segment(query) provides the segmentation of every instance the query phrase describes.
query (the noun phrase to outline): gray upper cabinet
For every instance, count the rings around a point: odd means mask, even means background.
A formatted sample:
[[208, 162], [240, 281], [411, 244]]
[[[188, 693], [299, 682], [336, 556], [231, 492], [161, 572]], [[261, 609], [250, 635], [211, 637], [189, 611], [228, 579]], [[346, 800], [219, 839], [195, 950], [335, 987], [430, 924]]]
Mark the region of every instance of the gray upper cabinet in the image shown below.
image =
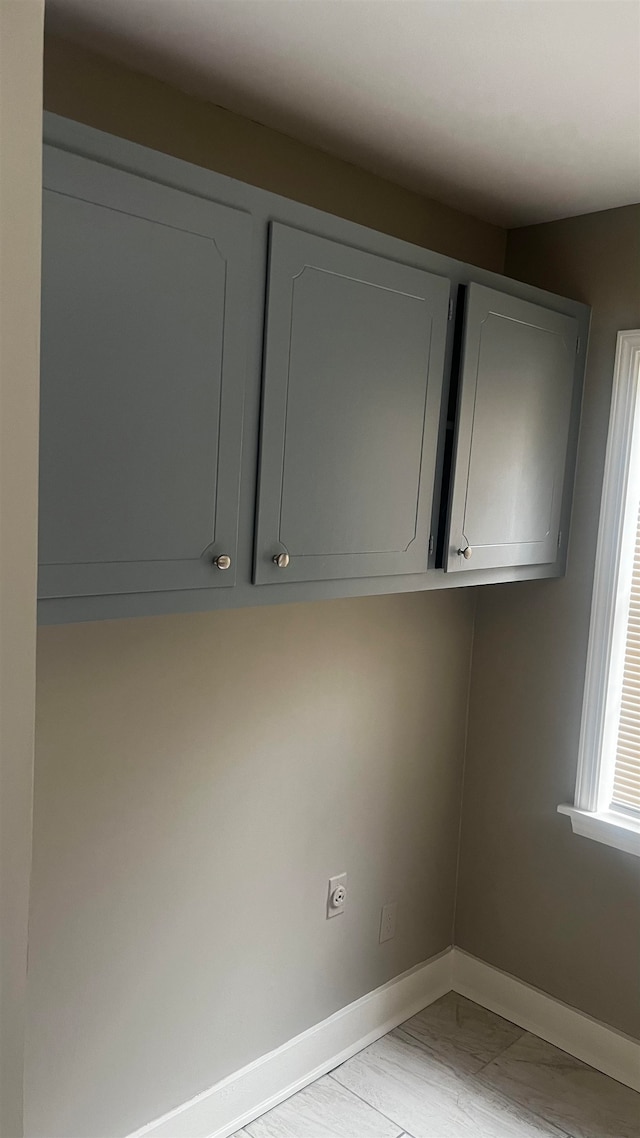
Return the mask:
[[576, 375], [578, 319], [478, 284], [469, 285], [463, 335], [456, 439], [454, 448], [448, 534], [445, 544], [445, 569], [452, 572], [553, 563], [559, 556], [561, 514]]
[[[233, 585], [235, 573], [246, 338], [246, 294], [252, 225], [249, 214], [64, 151], [46, 147], [44, 174], [40, 498], [40, 596], [46, 598], [196, 589]], [[221, 571], [214, 562], [219, 555], [230, 559], [230, 567]]]
[[427, 572], [450, 285], [446, 278], [274, 222], [271, 226], [258, 505], [254, 579], [258, 584]]
[[42, 294], [39, 584], [39, 620], [56, 623], [464, 586], [558, 576], [565, 568], [589, 313], [586, 306], [459, 261], [45, 112]]

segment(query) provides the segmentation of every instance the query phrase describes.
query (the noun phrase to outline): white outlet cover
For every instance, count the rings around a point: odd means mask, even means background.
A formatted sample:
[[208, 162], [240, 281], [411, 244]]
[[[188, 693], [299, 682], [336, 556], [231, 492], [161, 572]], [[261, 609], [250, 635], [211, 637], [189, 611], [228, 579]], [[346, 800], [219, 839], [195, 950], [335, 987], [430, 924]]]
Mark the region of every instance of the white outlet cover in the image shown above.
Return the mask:
[[[345, 908], [346, 900], [347, 874], [343, 873], [329, 879], [327, 899], [327, 909], [326, 913], [327, 919], [334, 917], [343, 913]], [[335, 904], [334, 895], [336, 890], [342, 890], [343, 894], [342, 900]]]
[[397, 902], [393, 902], [384, 906], [381, 913], [379, 943], [383, 943], [394, 938], [396, 934], [397, 912], [398, 907]]

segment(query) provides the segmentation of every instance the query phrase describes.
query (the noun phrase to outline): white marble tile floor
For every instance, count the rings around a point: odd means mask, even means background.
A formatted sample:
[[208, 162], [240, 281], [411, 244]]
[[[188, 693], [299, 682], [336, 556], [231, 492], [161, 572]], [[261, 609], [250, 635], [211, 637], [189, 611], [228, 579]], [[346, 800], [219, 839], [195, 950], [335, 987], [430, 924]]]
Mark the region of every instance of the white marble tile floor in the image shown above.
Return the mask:
[[500, 1017], [451, 992], [396, 1029], [240, 1131], [234, 1138], [640, 1138], [640, 1095]]

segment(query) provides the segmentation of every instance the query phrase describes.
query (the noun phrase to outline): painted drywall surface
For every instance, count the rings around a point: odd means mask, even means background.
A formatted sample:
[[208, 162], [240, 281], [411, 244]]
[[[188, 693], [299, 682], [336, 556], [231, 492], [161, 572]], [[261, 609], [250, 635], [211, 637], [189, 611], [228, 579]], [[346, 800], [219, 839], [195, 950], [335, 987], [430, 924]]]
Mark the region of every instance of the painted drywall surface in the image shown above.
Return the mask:
[[[451, 941], [461, 777], [474, 598], [473, 591], [424, 594], [44, 629], [39, 634], [34, 858], [30, 944], [30, 1001], [26, 1102], [29, 1138], [116, 1138], [168, 1110]], [[51, 40], [46, 51], [45, 105], [50, 109], [487, 267], [501, 270], [505, 233], [401, 190], [356, 168], [63, 43]], [[328, 876], [347, 870], [351, 898], [345, 915], [327, 923], [324, 914]], [[399, 902], [398, 935], [382, 947], [378, 943], [380, 908], [394, 898]]]
[[511, 232], [508, 244], [507, 271], [514, 276], [594, 305], [567, 576], [561, 581], [528, 583], [479, 590], [473, 659], [468, 748], [465, 776], [461, 859], [456, 925], [456, 944], [591, 1015], [640, 1037], [640, 859], [573, 834], [568, 818], [556, 814], [556, 805], [573, 800], [599, 508], [617, 330], [640, 327], [640, 209], [639, 205]]
[[506, 231], [410, 191], [248, 119], [192, 97], [60, 39], [48, 35], [45, 50], [45, 105], [47, 109], [140, 143], [437, 251], [499, 272], [503, 269]]
[[4, 1138], [19, 1138], [22, 1134], [23, 1066], [27, 959], [27, 928], [31, 843], [35, 694], [38, 384], [40, 264], [42, 69], [43, 0], [0, 0], [0, 561], [0, 935], [0, 1132]]
[[[29, 1138], [104, 1138], [129, 1132], [450, 943], [473, 599], [471, 591], [386, 597], [41, 629], [39, 634], [35, 834], [30, 953], [31, 1029], [27, 1097]], [[327, 878], [347, 870], [349, 894], [345, 915], [325, 920]], [[398, 900], [398, 936], [382, 946], [378, 942], [381, 906]]]

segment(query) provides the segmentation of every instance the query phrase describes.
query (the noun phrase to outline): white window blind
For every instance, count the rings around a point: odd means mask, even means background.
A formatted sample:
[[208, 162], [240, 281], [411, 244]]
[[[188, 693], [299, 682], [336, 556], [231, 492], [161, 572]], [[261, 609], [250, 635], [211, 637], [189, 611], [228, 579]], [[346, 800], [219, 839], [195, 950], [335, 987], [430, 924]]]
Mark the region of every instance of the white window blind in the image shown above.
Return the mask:
[[618, 730], [612, 803], [615, 807], [640, 813], [640, 508], [638, 514], [629, 612], [626, 637], [620, 720]]

